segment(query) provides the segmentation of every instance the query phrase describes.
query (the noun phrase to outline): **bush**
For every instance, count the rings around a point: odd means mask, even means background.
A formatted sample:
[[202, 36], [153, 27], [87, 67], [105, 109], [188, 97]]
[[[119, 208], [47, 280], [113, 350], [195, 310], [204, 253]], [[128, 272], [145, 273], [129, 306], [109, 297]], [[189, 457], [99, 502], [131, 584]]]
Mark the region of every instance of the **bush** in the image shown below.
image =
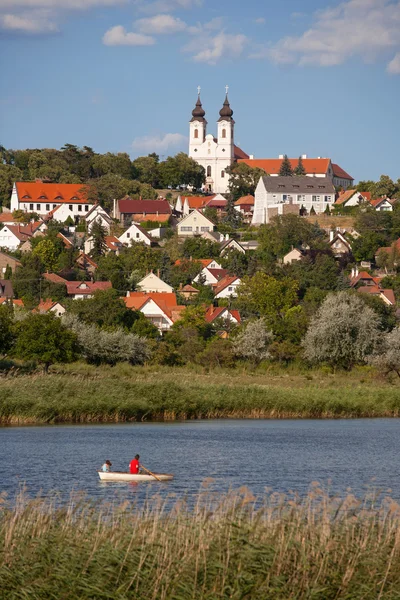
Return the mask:
[[274, 338], [273, 333], [267, 329], [264, 319], [260, 319], [255, 321], [250, 321], [244, 329], [237, 336], [234, 343], [234, 350], [236, 355], [257, 364], [264, 360], [270, 358], [269, 348]]
[[374, 365], [377, 369], [387, 375], [392, 372], [395, 372], [400, 378], [400, 328], [397, 328], [383, 335], [381, 352], [370, 359], [370, 363]]

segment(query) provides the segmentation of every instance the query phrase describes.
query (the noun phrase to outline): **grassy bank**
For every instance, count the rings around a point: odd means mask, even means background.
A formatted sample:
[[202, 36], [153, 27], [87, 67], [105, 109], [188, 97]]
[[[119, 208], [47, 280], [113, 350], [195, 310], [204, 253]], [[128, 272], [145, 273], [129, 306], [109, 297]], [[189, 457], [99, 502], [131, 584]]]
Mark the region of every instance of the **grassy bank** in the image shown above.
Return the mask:
[[241, 599], [264, 600], [269, 598], [286, 600], [290, 598], [324, 600], [340, 598], [363, 599], [398, 599], [400, 595], [400, 506], [389, 499], [378, 507], [369, 499], [361, 504], [351, 495], [343, 501], [328, 499], [316, 485], [306, 500], [285, 499], [276, 494], [265, 498], [262, 508], [255, 508], [253, 497], [244, 489], [240, 494], [210, 499], [200, 498], [194, 510], [188, 510], [183, 502], [166, 511], [157, 499], [150, 500], [142, 510], [131, 505], [96, 507], [83, 502], [58, 510], [49, 501], [37, 500], [26, 504], [21, 500], [11, 509], [0, 509], [0, 597], [5, 600], [28, 598], [32, 600], [47, 598], [82, 599], [189, 600]]
[[324, 373], [291, 374], [283, 371], [279, 373], [219, 372], [205, 373], [176, 368], [134, 368], [122, 365], [118, 368], [96, 368], [78, 364], [47, 375], [24, 375], [0, 379], [0, 424], [112, 422], [211, 418], [319, 418], [398, 417], [400, 413], [400, 388], [398, 383], [392, 385], [380, 381], [368, 370], [346, 374], [331, 375]]

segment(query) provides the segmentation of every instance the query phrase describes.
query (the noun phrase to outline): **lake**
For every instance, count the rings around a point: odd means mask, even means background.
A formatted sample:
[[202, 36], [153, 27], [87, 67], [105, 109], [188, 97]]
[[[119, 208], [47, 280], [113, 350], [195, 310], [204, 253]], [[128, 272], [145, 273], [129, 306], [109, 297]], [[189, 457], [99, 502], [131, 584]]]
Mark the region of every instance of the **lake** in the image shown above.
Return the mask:
[[[258, 496], [267, 488], [280, 492], [296, 491], [305, 495], [312, 481], [319, 481], [326, 485], [331, 479], [330, 490], [342, 494], [350, 487], [356, 495], [362, 495], [371, 485], [385, 491], [390, 488], [392, 497], [400, 500], [400, 419], [354, 420], [217, 420], [162, 423], [143, 423], [112, 425], [53, 426], [0, 428], [0, 447], [3, 466], [0, 490], [12, 497], [24, 483], [29, 495], [48, 494], [57, 489], [66, 500], [72, 491], [83, 490], [93, 499], [111, 500], [116, 497], [141, 500], [150, 492], [159, 492], [163, 495], [174, 494], [178, 496], [197, 494], [205, 478], [213, 477], [212, 490], [225, 491], [246, 485]], [[136, 453], [140, 454], [142, 463], [153, 471], [175, 473], [174, 481], [164, 483], [101, 483], [96, 472], [107, 458], [112, 461], [114, 470], [127, 470], [128, 464]]]

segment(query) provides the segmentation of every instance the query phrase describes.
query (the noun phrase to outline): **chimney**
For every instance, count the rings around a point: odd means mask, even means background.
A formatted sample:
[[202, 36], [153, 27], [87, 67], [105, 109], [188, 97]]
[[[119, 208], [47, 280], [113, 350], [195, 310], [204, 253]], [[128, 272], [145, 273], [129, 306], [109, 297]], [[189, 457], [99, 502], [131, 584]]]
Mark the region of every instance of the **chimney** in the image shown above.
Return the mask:
[[113, 218], [116, 218], [116, 200], [114, 197], [113, 204]]
[[283, 159], [284, 157], [283, 153], [282, 155], [281, 153], [278, 157], [279, 159]]
[[157, 277], [160, 278], [160, 269], [157, 269]]
[[129, 290], [128, 290], [126, 294], [126, 297], [130, 297], [130, 293], [131, 294]]
[[330, 242], [332, 242], [335, 236], [335, 232], [336, 231], [332, 230], [330, 232]]
[[357, 277], [359, 274], [358, 265], [355, 270], [355, 276]]
[[355, 270], [356, 269], [352, 268], [351, 273], [351, 278], [353, 279], [355, 276]]
[[249, 159], [252, 160], [254, 160], [254, 155], [250, 154], [252, 155], [249, 155]]
[[302, 157], [302, 159], [307, 159], [307, 154], [303, 154]]

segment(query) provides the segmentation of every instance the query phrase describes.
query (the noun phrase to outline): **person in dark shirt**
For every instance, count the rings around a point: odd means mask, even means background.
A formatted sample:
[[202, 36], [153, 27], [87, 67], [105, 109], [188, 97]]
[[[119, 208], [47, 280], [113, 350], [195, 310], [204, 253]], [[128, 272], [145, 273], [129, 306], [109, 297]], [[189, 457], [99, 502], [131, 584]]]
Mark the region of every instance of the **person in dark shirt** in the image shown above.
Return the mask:
[[139, 474], [140, 470], [140, 465], [139, 460], [140, 456], [138, 454], [134, 457], [133, 461], [132, 459], [129, 466], [129, 470], [131, 474]]

